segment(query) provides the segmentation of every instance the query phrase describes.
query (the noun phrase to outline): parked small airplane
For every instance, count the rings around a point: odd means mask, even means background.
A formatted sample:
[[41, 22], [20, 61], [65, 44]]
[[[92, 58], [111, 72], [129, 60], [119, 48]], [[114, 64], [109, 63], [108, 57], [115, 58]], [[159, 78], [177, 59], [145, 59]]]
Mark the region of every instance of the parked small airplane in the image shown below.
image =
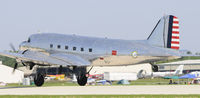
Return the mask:
[[[34, 34], [29, 37], [27, 41], [25, 41], [20, 44], [18, 52], [13, 48], [14, 52], [1, 52], [0, 55], [1, 55], [13, 58], [19, 63], [21, 63], [25, 66], [30, 66], [31, 70], [35, 65], [44, 66], [48, 66], [52, 65], [67, 66], [72, 67], [73, 72], [77, 75], [77, 81], [79, 85], [84, 86], [87, 82], [87, 77], [90, 70], [88, 72], [86, 69], [87, 66], [123, 66], [136, 64], [143, 63], [151, 63], [156, 61], [174, 59], [179, 58], [180, 54], [178, 50], [180, 46], [179, 43], [179, 21], [177, 17], [170, 15], [166, 15], [160, 19], [151, 33], [147, 40], [133, 41], [135, 40], [127, 40], [113, 39], [103, 38], [89, 37], [73, 35], [69, 35], [49, 33]], [[44, 81], [44, 74], [40, 73], [36, 73], [38, 74], [34, 77], [35, 86], [39, 86], [43, 85]], [[18, 66], [16, 62], [14, 69]], [[157, 69], [157, 67], [154, 68]]]
[[200, 76], [200, 71], [195, 71], [188, 73], [194, 75], [199, 78]]
[[172, 76], [177, 75], [181, 75], [182, 74], [184, 65], [179, 65], [175, 71], [171, 72], [155, 72], [149, 73], [145, 73], [144, 70], [141, 70], [138, 75], [138, 78], [145, 78], [149, 77], [150, 78], [159, 77]]

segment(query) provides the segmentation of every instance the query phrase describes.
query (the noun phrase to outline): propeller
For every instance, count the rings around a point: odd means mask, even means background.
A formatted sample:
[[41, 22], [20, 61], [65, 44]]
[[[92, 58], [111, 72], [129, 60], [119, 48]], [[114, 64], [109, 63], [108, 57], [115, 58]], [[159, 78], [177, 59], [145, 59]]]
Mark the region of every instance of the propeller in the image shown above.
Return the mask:
[[[16, 49], [12, 43], [10, 43], [10, 46], [13, 52], [23, 54], [28, 51], [28, 49], [24, 51], [21, 53], [16, 51]], [[13, 69], [13, 73], [14, 73], [18, 66], [18, 64], [17, 59]], [[21, 61], [21, 62], [23, 66], [27, 66], [22, 60]], [[30, 67], [31, 69], [33, 68], [31, 67]]]
[[[10, 46], [13, 52], [17, 52], [13, 44], [11, 43], [10, 42]], [[14, 66], [12, 74], [13, 73], [14, 73], [18, 66], [17, 60]]]
[[14, 66], [12, 74], [13, 73], [15, 72], [15, 69], [17, 69], [18, 65], [17, 61]]
[[13, 51], [16, 52], [16, 50], [13, 44], [11, 43], [10, 42], [10, 46]]

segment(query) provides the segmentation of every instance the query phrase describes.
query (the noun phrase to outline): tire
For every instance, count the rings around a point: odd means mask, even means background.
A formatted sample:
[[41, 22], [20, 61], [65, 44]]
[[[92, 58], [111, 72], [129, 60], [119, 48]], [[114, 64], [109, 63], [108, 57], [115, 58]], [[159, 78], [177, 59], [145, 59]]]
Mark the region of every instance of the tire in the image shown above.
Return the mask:
[[34, 82], [37, 87], [38, 85], [38, 87], [43, 85], [44, 83], [44, 76], [41, 74], [36, 74], [38, 75], [34, 77]]
[[81, 86], [85, 86], [87, 82], [87, 78], [83, 73], [82, 75], [77, 77], [77, 83]]

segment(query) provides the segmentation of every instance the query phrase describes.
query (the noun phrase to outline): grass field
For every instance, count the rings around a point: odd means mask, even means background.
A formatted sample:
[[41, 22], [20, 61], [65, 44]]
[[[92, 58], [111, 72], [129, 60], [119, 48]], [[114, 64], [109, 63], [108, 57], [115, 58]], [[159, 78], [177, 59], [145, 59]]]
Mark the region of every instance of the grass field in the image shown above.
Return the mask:
[[183, 57], [178, 59], [169, 60], [163, 61], [159, 61], [154, 64], [157, 64], [166, 63], [179, 61], [188, 60], [199, 60], [200, 58], [200, 56], [185, 56], [187, 57]]
[[[153, 79], [139, 79], [135, 81], [131, 81], [130, 84], [131, 85], [169, 85], [169, 79], [155, 78]], [[45, 82], [43, 86], [79, 86], [77, 85], [79, 84], [70, 82], [62, 81], [52, 81], [48, 82]], [[177, 80], [179, 79], [174, 79], [173, 82], [175, 82], [180, 83], [177, 85], [185, 85], [185, 81], [186, 82], [189, 80], [186, 79], [181, 79]], [[5, 87], [26, 87], [26, 86], [20, 84], [14, 83], [16, 84], [9, 84]], [[114, 82], [111, 84], [116, 86], [120, 84], [118, 84], [116, 83], [118, 82]], [[31, 85], [27, 87], [33, 86], [35, 86], [35, 85]], [[190, 79], [189, 82], [190, 81], [191, 81]]]
[[68, 96], [62, 95], [2, 95], [4, 96], [0, 96], [0, 98], [199, 98], [200, 96], [200, 95], [66, 95]]
[[[3, 95], [1, 96], [0, 94], [0, 98], [200, 98], [200, 95]], [[169, 79], [156, 78], [154, 79], [139, 79], [135, 81], [131, 81], [130, 83], [132, 83], [129, 85], [156, 85], [169, 85]], [[42, 86], [78, 86], [78, 84], [64, 81], [52, 81], [50, 82], [44, 82], [46, 83]], [[23, 86], [18, 84], [8, 84], [8, 87], [18, 87]], [[184, 80], [174, 80], [174, 82], [176, 82], [187, 81], [186, 79]], [[112, 86], [113, 85], [118, 85], [117, 82], [113, 82]], [[180, 85], [186, 85], [182, 82], [182, 84], [177, 84]], [[30, 85], [33, 86], [35, 85]]]

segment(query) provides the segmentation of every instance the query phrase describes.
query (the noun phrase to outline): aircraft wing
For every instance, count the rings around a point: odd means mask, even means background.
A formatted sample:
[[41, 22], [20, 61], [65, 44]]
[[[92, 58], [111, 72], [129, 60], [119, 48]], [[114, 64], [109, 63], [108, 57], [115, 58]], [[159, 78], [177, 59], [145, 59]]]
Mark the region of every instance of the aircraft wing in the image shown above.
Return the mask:
[[[36, 64], [49, 65], [69, 65], [82, 66], [86, 66], [90, 65], [90, 62], [85, 60], [85, 62], [82, 58], [75, 55], [69, 54], [71, 55], [65, 54], [49, 54], [49, 55], [45, 53], [33, 51], [27, 51], [23, 54], [19, 53], [7, 52], [0, 52], [0, 55], [5, 56], [16, 59], [25, 61], [26, 62], [32, 62]], [[76, 62], [74, 61], [78, 61], [78, 62]], [[77, 60], [81, 60], [79, 61]]]
[[51, 54], [50, 56], [60, 60], [65, 61], [69, 63], [71, 64], [69, 65], [75, 65], [84, 66], [92, 64], [87, 60], [79, 56], [74, 54], [61, 53], [57, 53], [55, 54]]

